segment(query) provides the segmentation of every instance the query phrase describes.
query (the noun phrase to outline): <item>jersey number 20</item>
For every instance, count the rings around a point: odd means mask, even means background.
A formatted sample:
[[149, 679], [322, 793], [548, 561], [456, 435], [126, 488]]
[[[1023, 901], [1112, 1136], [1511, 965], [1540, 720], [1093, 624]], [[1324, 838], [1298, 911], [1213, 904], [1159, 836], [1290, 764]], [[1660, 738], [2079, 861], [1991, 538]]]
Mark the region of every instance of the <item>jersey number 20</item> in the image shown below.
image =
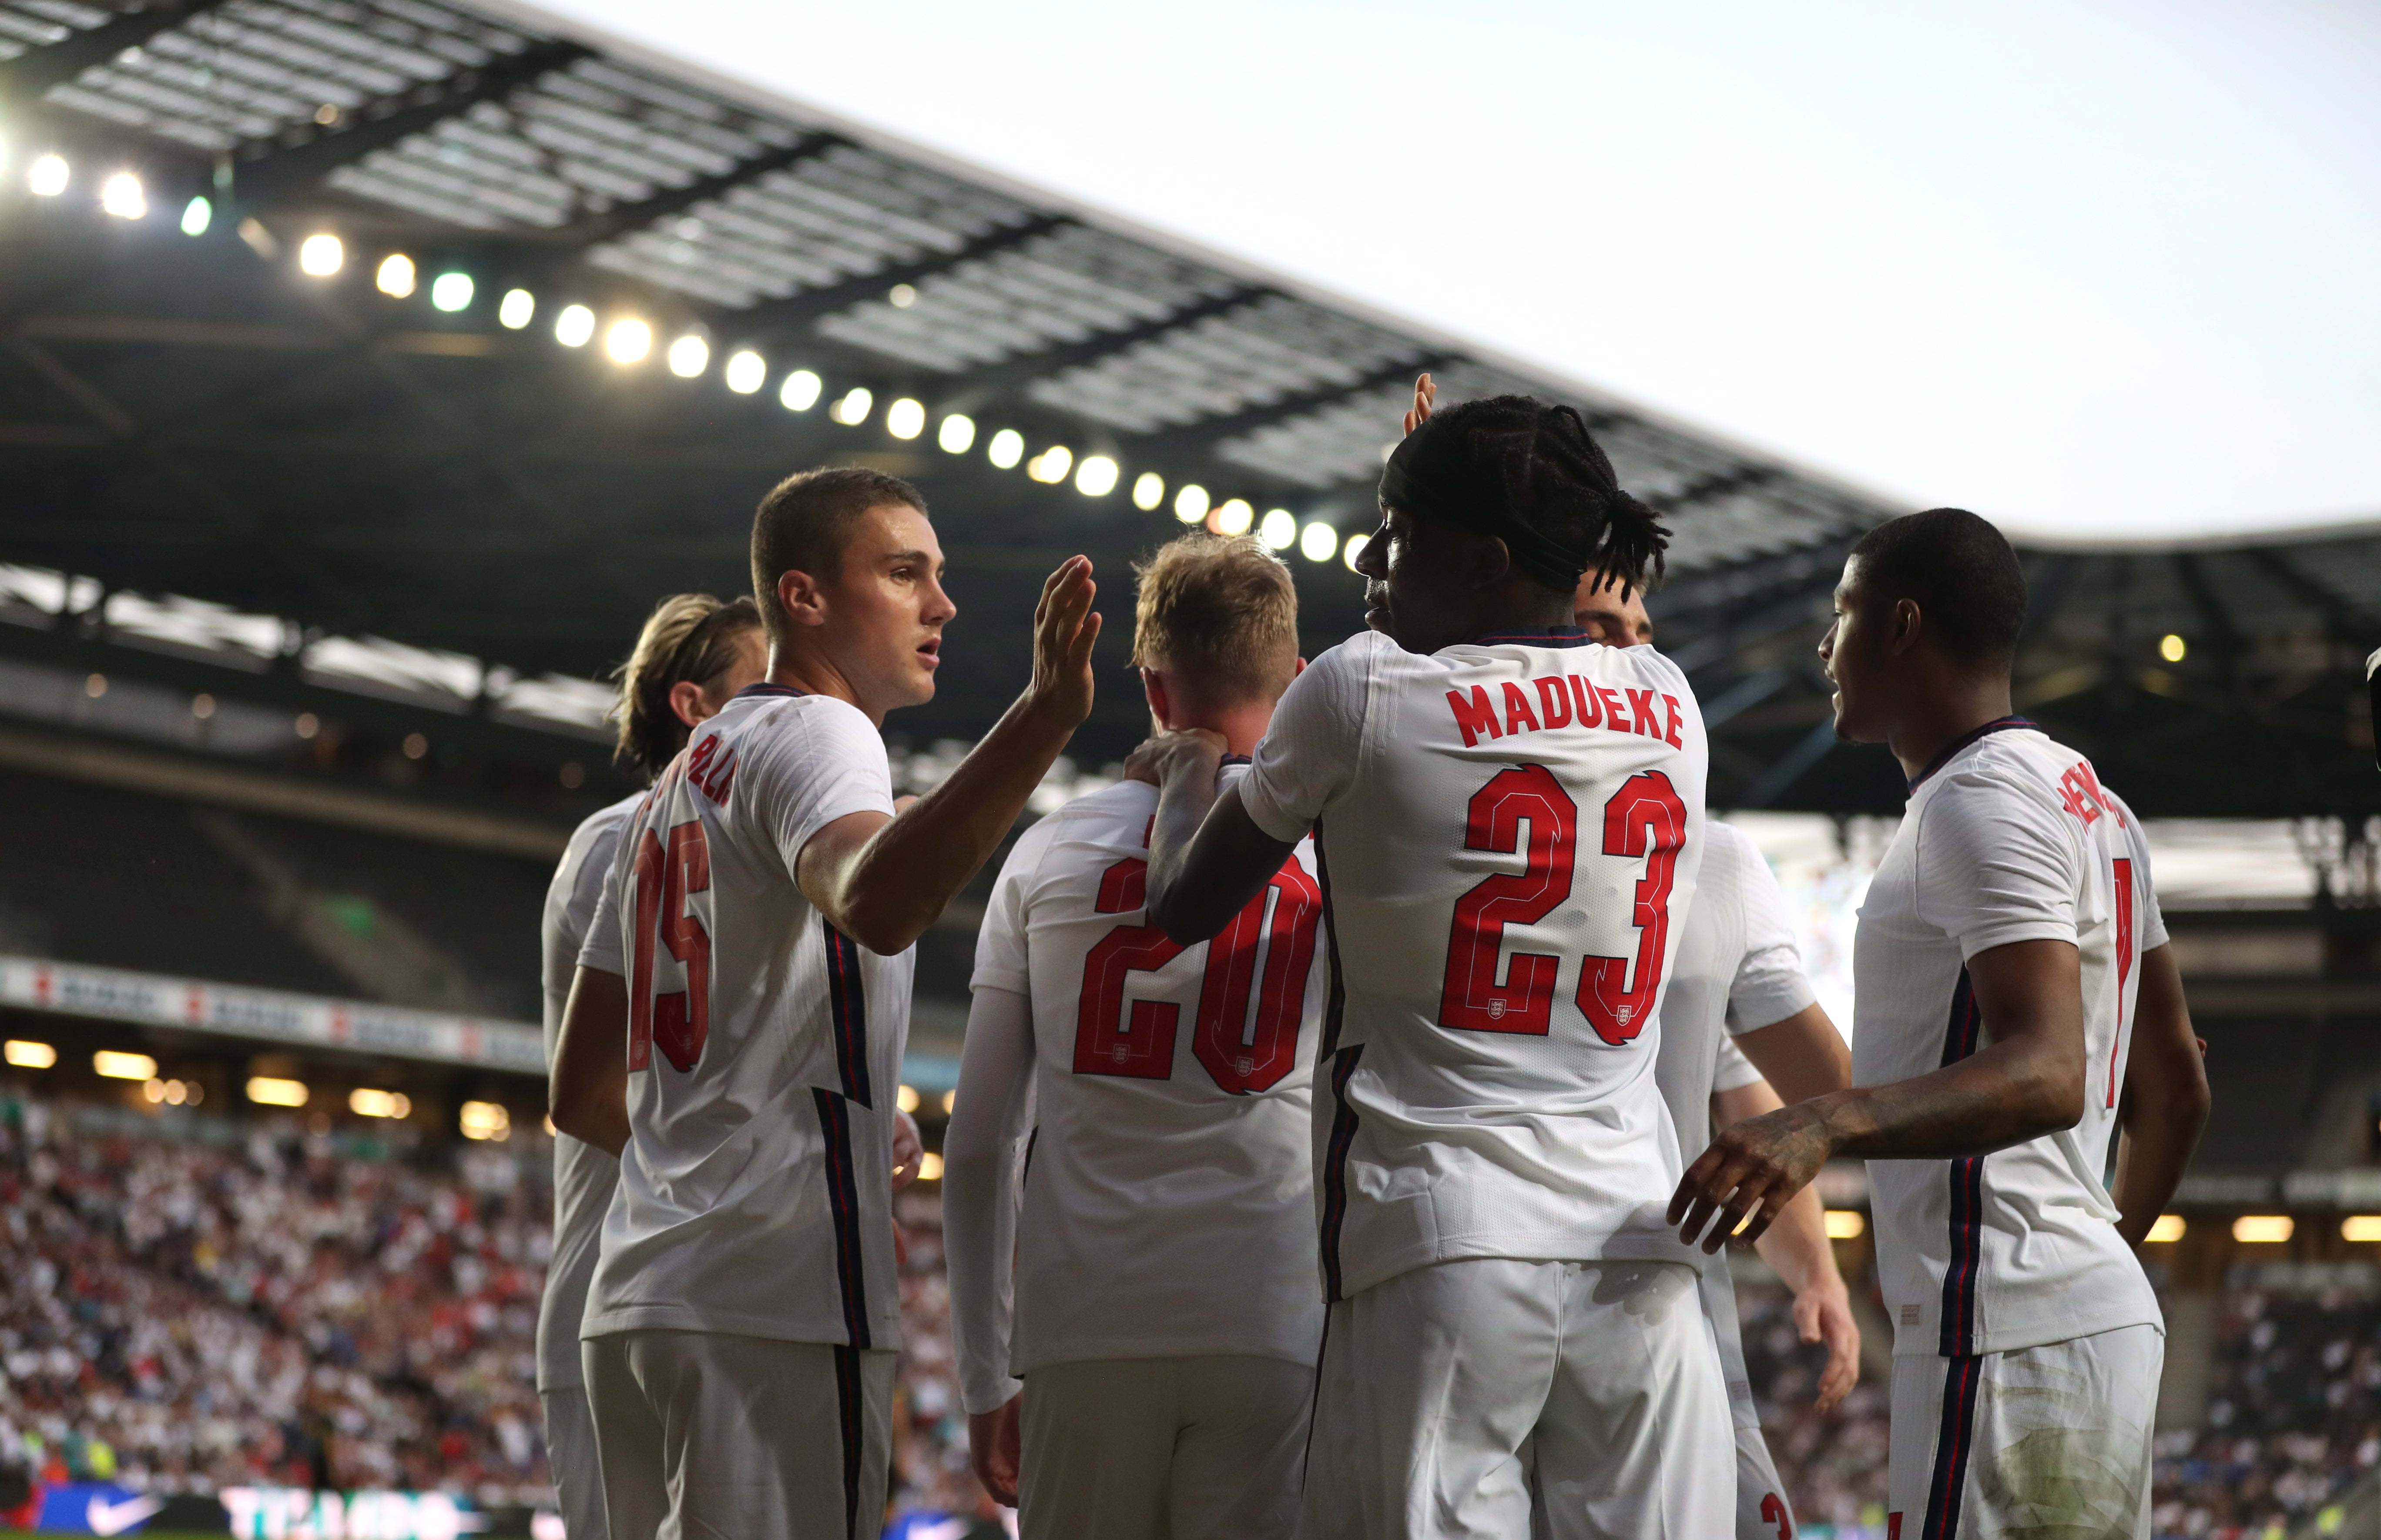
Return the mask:
[[[1526, 857], [1522, 872], [1487, 876], [1457, 900], [1451, 928], [1438, 1023], [1450, 1029], [1547, 1035], [1560, 958], [1520, 951], [1503, 957], [1504, 926], [1540, 921], [1569, 898], [1573, 886], [1578, 809], [1553, 775], [1543, 765], [1520, 765], [1498, 773], [1469, 802], [1464, 846], [1470, 849]], [[1575, 1003], [1601, 1039], [1617, 1046], [1637, 1037], [1651, 1011], [1665, 960], [1674, 867], [1685, 837], [1688, 813], [1667, 775], [1652, 769], [1630, 776], [1604, 806], [1603, 853], [1647, 862], [1635, 889], [1631, 921], [1640, 936], [1634, 959], [1583, 957]], [[1520, 828], [1525, 820], [1530, 832], [1524, 848]]]
[[[1321, 900], [1318, 886], [1294, 856], [1210, 943], [1200, 995], [1193, 1054], [1220, 1089], [1232, 1094], [1262, 1093], [1294, 1068]], [[1079, 1009], [1073, 1072], [1160, 1080], [1171, 1079], [1179, 1008], [1170, 1001], [1135, 1000], [1127, 1017], [1123, 1000], [1129, 973], [1163, 967], [1186, 949], [1151, 925], [1117, 925], [1086, 957]], [[1105, 871], [1095, 906], [1099, 912], [1125, 912], [1143, 907], [1147, 862], [1131, 857]], [[1261, 981], [1257, 976], [1258, 942], [1271, 933]], [[1249, 1010], [1252, 991], [1257, 996], [1253, 1021]]]
[[[710, 878], [707, 844], [699, 820], [670, 828], [666, 849], [650, 826], [641, 833], [635, 862], [637, 909], [629, 996], [629, 1069], [632, 1071], [647, 1069], [653, 1046], [680, 1073], [691, 1070], [702, 1053], [707, 1034], [711, 942], [699, 919], [688, 910], [689, 895], [708, 890]], [[683, 968], [687, 986], [680, 992], [655, 996], [654, 952], [656, 938]]]

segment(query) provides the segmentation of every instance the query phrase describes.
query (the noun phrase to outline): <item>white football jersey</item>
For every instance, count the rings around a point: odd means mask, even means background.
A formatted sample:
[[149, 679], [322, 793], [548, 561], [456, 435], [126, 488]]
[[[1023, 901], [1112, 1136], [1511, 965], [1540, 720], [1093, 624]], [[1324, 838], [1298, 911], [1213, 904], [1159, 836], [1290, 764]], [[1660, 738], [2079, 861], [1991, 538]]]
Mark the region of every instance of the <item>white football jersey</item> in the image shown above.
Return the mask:
[[1658, 1012], [1674, 950], [1674, 923], [1692, 899], [1703, 844], [1706, 743], [1695, 702], [1678, 666], [1651, 648], [1607, 649], [1567, 629], [1463, 642], [1423, 656], [1368, 631], [1324, 654], [1285, 692], [1239, 794], [1255, 824], [1282, 841], [1314, 831], [1334, 974], [1323, 1041], [1333, 1095], [1316, 1106], [1325, 1280], [1334, 1301], [1417, 1266], [1457, 1258], [1690, 1260], [1663, 1216], [1681, 1167], [1654, 1080]]
[[661, 1327], [866, 1348], [896, 1348], [900, 1331], [890, 1215], [890, 1128], [909, 1021], [913, 953], [881, 958], [836, 931], [808, 902], [791, 874], [800, 850], [821, 827], [851, 813], [894, 813], [884, 741], [864, 715], [846, 702], [764, 684], [750, 687], [698, 728], [629, 825], [582, 961], [628, 978], [630, 1136], [604, 1227], [582, 1336]]
[[2015, 717], [1979, 729], [1952, 746], [1913, 785], [1906, 813], [1861, 907], [1855, 951], [1854, 1083], [1870, 1087], [1925, 1074], [1977, 1052], [1985, 1037], [1965, 965], [1979, 952], [2021, 941], [2057, 938], [2079, 947], [2087, 1058], [2084, 1116], [2075, 1128], [1977, 1157], [1868, 1161], [1881, 1279], [1900, 1353], [1998, 1353], [2163, 1319], [2143, 1269], [2114, 1227], [2118, 1213], [2103, 1184], [2139, 988], [2139, 958], [2168, 939], [2153, 892], [2148, 849], [2137, 819], [2098, 782], [2088, 761]]
[[[537, 1328], [536, 1381], [540, 1392], [582, 1385], [580, 1347], [581, 1321], [604, 1217], [617, 1182], [618, 1161], [605, 1151], [558, 1132], [554, 1141], [555, 1215], [552, 1249]], [[641, 791], [592, 814], [574, 831], [548, 889], [542, 920], [543, 1039], [549, 1073], [556, 1058], [561, 1021], [582, 948], [613, 865], [621, 830], [643, 799]]]
[[[1303, 842], [1276, 877], [1218, 938], [1184, 948], [1145, 922], [1144, 885], [1155, 788], [1131, 780], [1077, 799], [1021, 836], [1001, 871], [979, 939], [973, 985], [1024, 995], [1032, 1003], [1035, 1112], [1018, 1215], [1011, 1375], [1049, 1364], [1110, 1359], [1237, 1353], [1313, 1363], [1322, 1331], [1310, 1136], [1313, 1069], [1327, 984], [1313, 846]], [[998, 1280], [953, 1273], [954, 1295], [997, 1288]], [[954, 1322], [984, 1314], [955, 1301]]]
[[[1673, 972], [1662, 1009], [1657, 1076], [1684, 1163], [1701, 1156], [1711, 1139], [1710, 1098], [1714, 1093], [1752, 1083], [1762, 1077], [1732, 1045], [1731, 1036], [1783, 1021], [1815, 1002], [1802, 969], [1778, 881], [1756, 845], [1734, 826], [1712, 819], [1704, 825], [1705, 845], [1694, 900], [1680, 926]], [[1733, 1417], [1740, 1426], [1759, 1426], [1743, 1352], [1732, 1277], [1726, 1252], [1710, 1256], [1695, 1253], [1702, 1272], [1702, 1299], [1717, 1340]]]

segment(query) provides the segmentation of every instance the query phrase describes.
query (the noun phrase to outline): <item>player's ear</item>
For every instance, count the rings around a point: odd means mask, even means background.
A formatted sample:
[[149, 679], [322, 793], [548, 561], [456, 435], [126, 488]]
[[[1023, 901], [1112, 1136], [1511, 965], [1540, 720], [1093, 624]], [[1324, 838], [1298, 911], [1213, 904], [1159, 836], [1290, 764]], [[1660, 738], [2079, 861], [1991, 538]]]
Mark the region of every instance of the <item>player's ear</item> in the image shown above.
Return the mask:
[[1491, 535], [1474, 538], [1473, 580], [1476, 587], [1488, 588], [1503, 581], [1513, 570], [1509, 548], [1502, 538]]
[[1308, 666], [1308, 660], [1300, 656], [1295, 660], [1293, 671], [1293, 678], [1303, 673]]
[[783, 611], [794, 624], [815, 626], [822, 625], [825, 622], [827, 604], [823, 586], [808, 574], [793, 568], [780, 574], [776, 581], [776, 596]]
[[1895, 601], [1887, 631], [1888, 650], [1895, 655], [1905, 654], [1914, 648], [1923, 631], [1923, 613], [1914, 599], [1904, 598]]
[[668, 695], [669, 703], [678, 719], [690, 730], [714, 714], [705, 699], [701, 686], [691, 681], [681, 680], [672, 686]]
[[1143, 666], [1139, 671], [1144, 690], [1144, 694], [1155, 721], [1163, 727], [1171, 728], [1169, 698], [1162, 674], [1154, 669]]

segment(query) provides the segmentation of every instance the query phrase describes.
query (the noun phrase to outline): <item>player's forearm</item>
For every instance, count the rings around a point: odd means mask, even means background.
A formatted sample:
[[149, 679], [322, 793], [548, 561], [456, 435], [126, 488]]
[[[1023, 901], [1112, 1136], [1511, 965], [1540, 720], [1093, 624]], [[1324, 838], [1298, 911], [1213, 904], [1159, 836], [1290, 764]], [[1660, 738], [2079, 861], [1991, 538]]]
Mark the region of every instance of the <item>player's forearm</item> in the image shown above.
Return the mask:
[[944, 782], [877, 829], [851, 860], [819, 907], [837, 928], [879, 955], [897, 955], [923, 934], [995, 853], [1069, 739], [1076, 725], [1030, 691], [1020, 698]]
[[1776, 1271], [1790, 1291], [1799, 1296], [1816, 1289], [1843, 1292], [1845, 1288], [1830, 1242], [1825, 1236], [1824, 1209], [1815, 1187], [1805, 1187], [1786, 1204], [1769, 1228], [1755, 1242], [1756, 1253]]
[[1990, 1045], [1952, 1066], [1900, 1082], [1834, 1093], [1809, 1104], [1825, 1121], [1831, 1155], [1872, 1158], [1952, 1158], [1985, 1154], [2073, 1127], [2082, 1118], [2083, 1068], [2081, 1045], [2026, 1037]]
[[1733, 1042], [1786, 1102], [1802, 1101], [1849, 1087], [1850, 1082], [1850, 1051], [1822, 1007], [1813, 1004], [1792, 1017], [1736, 1035]]
[[2169, 947], [2149, 949], [2142, 959], [2133, 1041], [2118, 1115], [2121, 1135], [2114, 1198], [2120, 1212], [2119, 1230], [2130, 1243], [2139, 1245], [2174, 1194], [2195, 1150], [2211, 1109], [2211, 1094], [2182, 985]]
[[1032, 1002], [1015, 992], [982, 986], [975, 988], [963, 1046], [959, 1092], [945, 1139], [944, 1213], [952, 1328], [965, 1408], [971, 1413], [993, 1412], [1017, 1393], [1020, 1385], [1008, 1375], [1015, 1220], [1011, 1163], [1016, 1139], [1025, 1131], [1032, 1071]]
[[627, 1052], [628, 1002], [625, 979], [602, 970], [581, 967], [577, 972], [560, 1031], [549, 1091], [549, 1114], [557, 1131], [618, 1157], [630, 1133], [627, 1112]]
[[1237, 910], [1227, 911], [1207, 930], [1197, 929], [1214, 905], [1201, 903], [1184, 882], [1202, 827], [1217, 799], [1215, 768], [1187, 756], [1173, 763], [1159, 788], [1159, 802], [1152, 825], [1145, 891], [1148, 920], [1179, 940], [1188, 935], [1200, 940], [1214, 935]]

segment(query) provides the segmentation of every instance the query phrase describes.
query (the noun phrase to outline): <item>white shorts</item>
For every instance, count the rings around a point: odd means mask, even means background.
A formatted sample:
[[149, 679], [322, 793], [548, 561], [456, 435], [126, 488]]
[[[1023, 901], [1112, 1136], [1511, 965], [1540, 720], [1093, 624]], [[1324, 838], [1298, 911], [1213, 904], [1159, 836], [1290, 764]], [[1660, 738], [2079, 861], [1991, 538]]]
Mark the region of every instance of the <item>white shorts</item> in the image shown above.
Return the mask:
[[1330, 1306], [1299, 1533], [1311, 1540], [1706, 1540], [1729, 1531], [1735, 1475], [1733, 1436], [1713, 1338], [1696, 1295], [1696, 1269], [1684, 1263], [1577, 1263], [1482, 1259], [1441, 1263], [1399, 1275]]
[[1734, 1427], [1736, 1521], [1734, 1533], [1738, 1540], [1793, 1540], [1798, 1532], [1785, 1488], [1778, 1476], [1761, 1428], [1739, 1424]]
[[549, 1468], [556, 1489], [559, 1510], [568, 1540], [607, 1540], [608, 1533], [597, 1441], [588, 1398], [582, 1386], [568, 1386], [541, 1392]]
[[895, 1352], [674, 1330], [638, 1330], [586, 1339], [581, 1345], [586, 1387], [596, 1432], [611, 1540], [705, 1540], [716, 1536], [804, 1540], [877, 1540], [887, 1507]]
[[1899, 1540], [1999, 1540], [2005, 1536], [2049, 1534], [2146, 1540], [2150, 1533], [2152, 1433], [2165, 1337], [2161, 1327], [2144, 1324], [2005, 1353], [1950, 1357], [1911, 1355], [1895, 1358], [1891, 1392], [1888, 1534]]
[[1020, 1534], [1029, 1540], [1285, 1540], [1295, 1525], [1300, 1468], [1314, 1385], [1312, 1367], [1261, 1356], [1203, 1355], [1047, 1364], [1025, 1375], [1021, 1413]]
[[1738, 1307], [1726, 1252], [1701, 1260], [1699, 1293], [1713, 1331], [1728, 1400], [1736, 1451], [1736, 1540], [1791, 1540], [1796, 1533], [1790, 1503], [1765, 1443], [1743, 1352]]

